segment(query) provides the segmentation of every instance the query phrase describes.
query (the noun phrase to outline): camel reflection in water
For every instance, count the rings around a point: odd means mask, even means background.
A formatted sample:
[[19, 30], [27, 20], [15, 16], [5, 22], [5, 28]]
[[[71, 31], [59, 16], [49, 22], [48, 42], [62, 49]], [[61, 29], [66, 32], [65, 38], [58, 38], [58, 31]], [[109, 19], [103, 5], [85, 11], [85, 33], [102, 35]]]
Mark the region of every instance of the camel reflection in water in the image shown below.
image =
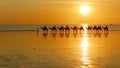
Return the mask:
[[65, 35], [68, 39], [70, 36], [70, 32], [65, 32]]
[[48, 32], [44, 32], [42, 33], [43, 37], [47, 37], [48, 36]]
[[73, 36], [75, 39], [78, 35], [77, 36], [78, 33], [77, 32], [73, 32]]
[[[53, 31], [51, 32], [41, 32], [41, 35], [39, 35], [45, 37], [43, 38], [51, 37], [55, 38], [56, 37], [60, 37], [61, 38], [66, 37], [67, 38], [72, 37], [76, 38], [85, 36], [84, 35], [84, 31], [82, 32], [75, 32], [77, 31], [73, 32], [75, 31], [71, 32], [59, 32]], [[88, 32], [87, 30], [86, 34], [87, 32], [87, 37], [93, 37], [97, 38], [98, 36], [98, 38], [101, 37], [106, 37], [106, 39], [109, 35], [109, 32]]]
[[55, 38], [57, 34], [56, 30], [55, 32], [51, 32], [52, 37]]
[[62, 37], [64, 37], [64, 32], [59, 32], [59, 36]]
[[93, 33], [93, 36], [96, 37], [101, 37], [102, 33], [101, 32], [99, 33]]

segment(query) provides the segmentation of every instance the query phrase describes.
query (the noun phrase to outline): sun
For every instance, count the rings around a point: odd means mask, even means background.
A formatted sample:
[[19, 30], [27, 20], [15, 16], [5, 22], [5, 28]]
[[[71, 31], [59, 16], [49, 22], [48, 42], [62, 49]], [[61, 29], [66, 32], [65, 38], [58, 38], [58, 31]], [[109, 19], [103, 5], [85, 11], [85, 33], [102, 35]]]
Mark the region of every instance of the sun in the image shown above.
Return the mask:
[[89, 6], [85, 5], [83, 6], [81, 6], [80, 9], [80, 13], [85, 15], [89, 13], [90, 11], [90, 10]]

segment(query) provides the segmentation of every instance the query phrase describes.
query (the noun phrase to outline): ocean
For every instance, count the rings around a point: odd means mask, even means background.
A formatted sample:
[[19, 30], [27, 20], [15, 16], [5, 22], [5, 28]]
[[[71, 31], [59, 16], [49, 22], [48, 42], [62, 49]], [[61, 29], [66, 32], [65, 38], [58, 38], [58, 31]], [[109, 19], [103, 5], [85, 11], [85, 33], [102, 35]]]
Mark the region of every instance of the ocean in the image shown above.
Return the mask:
[[[15, 31], [18, 30], [36, 30], [36, 28], [42, 26], [40, 25], [0, 25], [0, 29], [3, 30], [16, 30], [14, 31], [0, 31], [0, 68], [120, 68], [120, 52], [119, 54], [120, 48], [120, 44], [119, 40], [120, 36], [119, 25], [108, 25], [110, 31], [106, 32], [97, 32], [81, 31], [76, 32], [72, 31], [68, 32], [50, 32], [52, 31], [45, 32], [39, 31], [38, 33], [35, 31]], [[48, 25], [51, 26], [53, 25]]]
[[[78, 26], [82, 26], [82, 24], [0, 24], [0, 29], [1, 31], [4, 30], [2, 31], [7, 30], [38, 30], [36, 29], [44, 26], [50, 27], [55, 26], [57, 27], [60, 26], [71, 26], [69, 27]], [[120, 24], [87, 24], [90, 25], [95, 25], [106, 26], [107, 25], [110, 31], [111, 30], [120, 30]]]

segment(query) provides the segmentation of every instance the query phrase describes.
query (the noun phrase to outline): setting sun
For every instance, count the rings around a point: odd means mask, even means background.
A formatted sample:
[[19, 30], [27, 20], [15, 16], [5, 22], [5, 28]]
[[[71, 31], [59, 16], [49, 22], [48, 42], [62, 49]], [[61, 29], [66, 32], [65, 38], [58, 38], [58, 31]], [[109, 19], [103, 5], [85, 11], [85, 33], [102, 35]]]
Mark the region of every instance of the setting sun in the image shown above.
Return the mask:
[[80, 9], [80, 13], [85, 15], [89, 13], [90, 11], [90, 10], [89, 6], [85, 5], [83, 6], [81, 6]]

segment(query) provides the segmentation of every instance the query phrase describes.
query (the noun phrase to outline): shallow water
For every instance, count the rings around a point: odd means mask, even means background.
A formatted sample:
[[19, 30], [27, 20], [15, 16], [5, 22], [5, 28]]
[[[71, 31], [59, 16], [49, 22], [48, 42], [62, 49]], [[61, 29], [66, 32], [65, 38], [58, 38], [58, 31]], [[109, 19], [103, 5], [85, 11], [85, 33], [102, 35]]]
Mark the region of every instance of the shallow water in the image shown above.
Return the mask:
[[[21, 30], [19, 31], [23, 30], [23, 31], [27, 30], [31, 31], [32, 30], [37, 30], [38, 27], [40, 32], [41, 31], [40, 27], [45, 27], [43, 26], [49, 27], [53, 27], [54, 26], [58, 27], [62, 26], [66, 27], [67, 26], [72, 27], [76, 26], [79, 27], [84, 25], [82, 24], [0, 24], [0, 31], [10, 31], [11, 30], [16, 31]], [[120, 24], [87, 24], [85, 25], [96, 26], [102, 26], [102, 27], [107, 25], [109, 30], [120, 30]]]
[[12, 32], [0, 32], [0, 68], [120, 68], [120, 52], [119, 54], [120, 49], [120, 45], [119, 41], [120, 37], [120, 31], [99, 32], [61, 32], [63, 33], [57, 32], [40, 32], [37, 34], [36, 32], [28, 31], [14, 31]]

